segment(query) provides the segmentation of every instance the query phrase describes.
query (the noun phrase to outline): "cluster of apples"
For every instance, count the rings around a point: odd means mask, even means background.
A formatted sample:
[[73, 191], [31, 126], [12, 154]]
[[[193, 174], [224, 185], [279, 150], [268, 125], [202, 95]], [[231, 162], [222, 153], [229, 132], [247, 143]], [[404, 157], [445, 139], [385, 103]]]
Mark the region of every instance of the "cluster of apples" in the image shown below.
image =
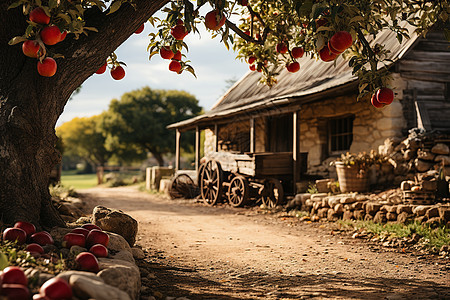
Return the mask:
[[47, 77], [52, 77], [57, 72], [57, 63], [53, 58], [49, 57], [42, 58], [45, 54], [39, 42], [49, 46], [54, 45], [64, 40], [67, 34], [67, 31], [61, 32], [59, 28], [55, 25], [50, 25], [51, 18], [45, 12], [41, 7], [36, 7], [29, 13], [29, 21], [43, 26], [35, 40], [26, 40], [22, 45], [22, 50], [25, 55], [32, 58], [41, 58], [37, 64], [38, 73], [42, 76]]
[[377, 108], [381, 108], [392, 103], [394, 99], [394, 93], [390, 88], [385, 87], [378, 89], [372, 96], [371, 101], [372, 105]]
[[78, 265], [79, 269], [86, 271], [95, 272], [99, 271], [98, 257], [108, 257], [108, 251], [107, 246], [109, 242], [109, 236], [99, 227], [93, 224], [85, 224], [80, 227], [74, 229], [69, 233], [64, 236], [62, 246], [70, 249], [74, 245], [89, 249], [89, 252], [80, 252], [75, 259]]
[[[304, 49], [301, 47], [295, 47], [290, 50], [290, 53], [294, 61], [290, 61], [286, 64], [286, 68], [289, 72], [294, 73], [300, 70], [300, 65], [297, 60], [296, 62], [295, 60], [300, 58], [303, 57], [304, 53]], [[281, 54], [285, 54], [289, 52], [287, 44], [283, 42], [276, 44], [276, 51]]]
[[[115, 80], [120, 80], [124, 78], [126, 73], [125, 72], [124, 68], [120, 65], [118, 65], [114, 64], [111, 69], [110, 72], [111, 77]], [[106, 60], [103, 65], [94, 73], [98, 74], [102, 74], [105, 73], [106, 69], [107, 69], [108, 63]], [[144, 23], [140, 25], [140, 27], [133, 33], [138, 34], [142, 33], [145, 27]]]
[[[4, 296], [8, 299], [13, 300], [29, 300], [31, 297], [31, 293], [28, 287], [28, 279], [21, 268], [14, 266], [8, 266], [0, 274], [0, 296]], [[33, 295], [32, 300], [68, 300], [72, 299], [72, 289], [68, 282], [63, 279], [58, 277], [54, 277], [46, 281], [40, 288], [38, 294]]]
[[180, 60], [181, 62], [182, 55], [180, 51], [178, 49], [178, 51], [174, 53], [169, 46], [164, 46], [160, 48], [160, 54], [161, 58], [171, 60], [169, 64], [169, 70], [177, 73], [180, 74], [182, 66]]
[[55, 243], [52, 237], [47, 231], [36, 232], [36, 227], [32, 223], [21, 221], [15, 223], [14, 227], [6, 228], [3, 232], [3, 241], [10, 241], [15, 242], [19, 245], [22, 245], [28, 242], [28, 244], [25, 250], [31, 252], [31, 253], [42, 254], [44, 253], [42, 246]]
[[351, 34], [346, 31], [338, 31], [331, 37], [327, 44], [319, 50], [319, 56], [322, 61], [326, 62], [330, 62], [334, 60], [354, 43]]

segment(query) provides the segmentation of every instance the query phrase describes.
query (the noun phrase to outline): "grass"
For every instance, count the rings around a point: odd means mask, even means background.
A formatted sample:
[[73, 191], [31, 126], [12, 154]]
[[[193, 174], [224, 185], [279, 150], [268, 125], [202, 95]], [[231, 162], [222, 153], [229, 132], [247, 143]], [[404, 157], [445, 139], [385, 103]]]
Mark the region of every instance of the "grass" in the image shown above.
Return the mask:
[[415, 233], [419, 234], [422, 237], [421, 242], [427, 247], [431, 248], [435, 247], [438, 249], [444, 245], [450, 245], [450, 229], [446, 228], [443, 225], [435, 228], [433, 228], [424, 223], [414, 222], [408, 224], [392, 223], [381, 224], [370, 221], [347, 221], [339, 220], [338, 223], [345, 227], [360, 229], [363, 229], [370, 233], [381, 236], [400, 238], [404, 237], [409, 238]]
[[97, 185], [97, 177], [95, 173], [93, 174], [76, 174], [76, 171], [63, 171], [61, 177], [61, 184], [64, 186], [68, 187], [72, 187], [75, 189], [85, 189], [89, 188], [94, 187]]

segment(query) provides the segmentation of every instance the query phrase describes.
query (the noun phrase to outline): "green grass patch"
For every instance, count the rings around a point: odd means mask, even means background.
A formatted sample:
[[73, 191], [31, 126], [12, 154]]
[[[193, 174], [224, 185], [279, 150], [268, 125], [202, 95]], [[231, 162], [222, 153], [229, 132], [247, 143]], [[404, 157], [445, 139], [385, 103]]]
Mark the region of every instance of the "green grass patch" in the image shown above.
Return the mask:
[[435, 247], [438, 249], [444, 245], [450, 245], [450, 230], [443, 225], [435, 228], [430, 227], [429, 225], [417, 222], [412, 222], [408, 224], [392, 223], [381, 224], [370, 221], [347, 221], [339, 220], [338, 223], [345, 228], [362, 229], [370, 233], [380, 236], [400, 238], [404, 237], [409, 238], [415, 233], [416, 233], [422, 236], [421, 242], [427, 247], [431, 248]]
[[72, 187], [75, 189], [85, 189], [89, 188], [94, 187], [97, 185], [97, 177], [95, 173], [93, 174], [76, 174], [76, 172], [70, 171], [63, 171], [61, 177], [61, 183], [63, 186]]

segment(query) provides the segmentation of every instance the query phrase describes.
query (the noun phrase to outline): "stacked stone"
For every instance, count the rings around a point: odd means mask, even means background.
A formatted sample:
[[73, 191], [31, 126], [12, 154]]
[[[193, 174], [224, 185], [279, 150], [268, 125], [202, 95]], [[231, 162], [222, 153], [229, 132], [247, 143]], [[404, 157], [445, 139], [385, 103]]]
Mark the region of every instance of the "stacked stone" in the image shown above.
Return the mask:
[[347, 220], [371, 220], [378, 223], [395, 222], [404, 223], [414, 220], [432, 225], [445, 224], [450, 228], [450, 204], [420, 205], [406, 205], [402, 203], [401, 194], [399, 190], [395, 190], [378, 199], [373, 195], [362, 195], [354, 193], [330, 196], [325, 193], [310, 194], [308, 193], [297, 194], [293, 200], [299, 209], [309, 212], [311, 221], [325, 220], [332, 221], [336, 221], [340, 219]]

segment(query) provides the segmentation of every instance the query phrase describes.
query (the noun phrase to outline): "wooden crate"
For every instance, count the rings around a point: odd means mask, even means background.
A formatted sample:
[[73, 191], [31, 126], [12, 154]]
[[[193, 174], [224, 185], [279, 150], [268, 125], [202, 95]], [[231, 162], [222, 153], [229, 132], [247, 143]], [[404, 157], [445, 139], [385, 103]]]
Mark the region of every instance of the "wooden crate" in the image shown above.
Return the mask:
[[411, 191], [405, 190], [407, 191], [403, 191], [403, 199], [402, 199], [405, 204], [420, 205], [429, 205], [434, 204], [435, 200], [435, 195], [433, 192], [421, 191]]

